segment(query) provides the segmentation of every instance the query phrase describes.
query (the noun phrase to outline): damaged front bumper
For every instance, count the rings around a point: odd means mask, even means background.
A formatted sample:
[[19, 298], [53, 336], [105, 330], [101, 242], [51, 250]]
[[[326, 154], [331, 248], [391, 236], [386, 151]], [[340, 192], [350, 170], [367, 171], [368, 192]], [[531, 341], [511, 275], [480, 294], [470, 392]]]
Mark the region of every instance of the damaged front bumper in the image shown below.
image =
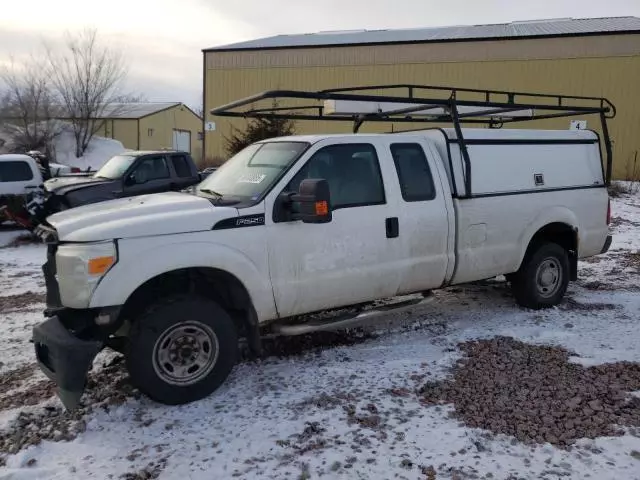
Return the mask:
[[[50, 380], [56, 383], [58, 396], [67, 410], [72, 410], [76, 408], [84, 391], [87, 381], [87, 375], [97, 354], [104, 346], [103, 342], [96, 339], [83, 339], [78, 337], [65, 325], [64, 321], [68, 316], [69, 310], [62, 306], [56, 276], [55, 255], [57, 248], [57, 238], [50, 239], [51, 234], [55, 236], [55, 231], [42, 226], [39, 230], [38, 234], [45, 234], [43, 240], [49, 243], [48, 248], [47, 261], [42, 267], [45, 280], [47, 293], [45, 316], [50, 317], [40, 324], [35, 326], [33, 330], [33, 340], [37, 362], [40, 368]], [[89, 312], [75, 311], [72, 317], [75, 323], [89, 325], [94, 318]]]
[[76, 337], [66, 328], [58, 316], [54, 316], [33, 328], [33, 339], [38, 365], [48, 378], [56, 383], [58, 396], [67, 410], [72, 410], [76, 408], [84, 391], [87, 381], [87, 375], [96, 356], [104, 346], [103, 342], [95, 340], [84, 340]]

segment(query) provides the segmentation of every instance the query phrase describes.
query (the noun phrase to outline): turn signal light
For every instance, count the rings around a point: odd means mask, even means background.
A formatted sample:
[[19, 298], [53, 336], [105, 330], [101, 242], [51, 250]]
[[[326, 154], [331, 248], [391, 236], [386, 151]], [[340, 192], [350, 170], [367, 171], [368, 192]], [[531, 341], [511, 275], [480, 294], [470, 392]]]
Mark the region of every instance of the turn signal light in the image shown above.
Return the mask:
[[94, 258], [89, 260], [88, 265], [88, 273], [91, 275], [101, 275], [107, 272], [110, 267], [114, 264], [115, 258], [111, 256], [106, 256], [104, 257], [100, 257]]
[[315, 203], [315, 211], [316, 215], [320, 216], [324, 216], [328, 215], [329, 211], [328, 204], [326, 201], [319, 201]]

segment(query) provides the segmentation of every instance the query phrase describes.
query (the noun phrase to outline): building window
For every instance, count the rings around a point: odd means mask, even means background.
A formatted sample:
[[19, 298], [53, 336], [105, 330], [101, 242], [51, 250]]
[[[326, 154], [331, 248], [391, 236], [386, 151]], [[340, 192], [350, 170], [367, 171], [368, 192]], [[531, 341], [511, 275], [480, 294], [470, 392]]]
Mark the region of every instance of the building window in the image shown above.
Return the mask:
[[149, 128], [148, 131], [148, 136], [151, 137], [153, 136], [154, 130], [153, 128]]

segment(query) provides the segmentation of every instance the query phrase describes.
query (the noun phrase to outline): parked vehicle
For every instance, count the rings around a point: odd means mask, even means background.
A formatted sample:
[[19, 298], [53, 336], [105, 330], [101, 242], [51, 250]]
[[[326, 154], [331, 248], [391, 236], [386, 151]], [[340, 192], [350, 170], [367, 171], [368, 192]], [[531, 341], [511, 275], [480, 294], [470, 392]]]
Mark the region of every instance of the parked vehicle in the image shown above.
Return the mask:
[[43, 175], [39, 165], [34, 158], [28, 155], [18, 154], [2, 154], [0, 157], [0, 224], [8, 220], [12, 220], [19, 223], [28, 222], [28, 213], [24, 208], [25, 199], [28, 194], [38, 189], [43, 182]]
[[[32, 230], [48, 216], [58, 211], [117, 198], [123, 198], [137, 195], [170, 191], [178, 191], [191, 187], [199, 182], [201, 178], [189, 153], [174, 151], [129, 152], [114, 156], [98, 172], [81, 172], [75, 169], [45, 181], [43, 189], [39, 189], [30, 194], [26, 200], [27, 219], [20, 222], [25, 228]], [[56, 164], [51, 164], [53, 173]]]
[[[399, 97], [298, 92], [270, 92], [213, 110], [216, 115], [269, 115], [258, 109], [236, 113], [234, 109], [282, 96], [335, 102], [321, 110], [361, 123], [362, 117], [349, 109], [373, 106], [368, 121], [402, 121], [413, 111], [413, 121], [449, 121], [455, 127], [394, 134], [293, 136], [258, 142], [241, 151], [195, 188], [195, 195], [175, 192], [105, 202], [55, 214], [37, 231], [49, 245], [45, 273], [49, 319], [34, 328], [35, 351], [40, 367], [57, 385], [65, 407], [74, 409], [84, 389], [87, 372], [97, 352], [107, 346], [124, 352], [132, 382], [149, 397], [166, 404], [180, 404], [206, 397], [224, 382], [238, 359], [238, 339], [243, 337], [258, 356], [262, 334], [292, 335], [353, 326], [383, 313], [371, 302], [397, 297], [392, 308], [404, 308], [429, 298], [430, 290], [507, 274], [517, 302], [528, 309], [555, 307], [562, 300], [569, 282], [577, 278], [577, 259], [605, 253], [610, 246], [608, 196], [598, 137], [594, 132], [461, 128], [461, 120], [487, 123], [533, 120], [548, 115], [600, 114], [606, 133], [606, 119], [614, 114], [613, 106], [600, 98], [587, 110], [585, 99], [541, 96], [534, 112], [513, 93], [507, 102], [491, 99], [500, 92], [481, 91], [481, 100], [458, 100], [462, 90], [453, 88], [446, 98], [407, 96]], [[355, 312], [351, 317], [337, 316], [320, 321], [312, 314], [350, 307]], [[299, 117], [292, 106], [291, 118], [316, 119], [306, 112]], [[603, 135], [606, 151], [610, 153], [608, 134]]]
[[201, 171], [200, 174], [201, 178], [203, 179], [207, 177], [216, 171], [219, 167], [208, 167]]
[[13, 221], [27, 229], [33, 229], [35, 220], [40, 216], [44, 218], [42, 211], [46, 202], [44, 183], [53, 178], [65, 176], [83, 175], [77, 167], [73, 167], [48, 161], [45, 155], [37, 151], [29, 151], [26, 155], [18, 154], [12, 154], [0, 155], [0, 223], [7, 220]]
[[51, 213], [57, 210], [71, 208], [112, 199], [152, 193], [181, 190], [199, 182], [200, 178], [197, 168], [189, 153], [176, 151], [139, 151], [120, 154], [113, 157], [99, 170], [93, 176], [71, 176], [54, 178], [45, 182], [45, 190], [52, 206]]
[[74, 167], [56, 163], [52, 162], [49, 162], [49, 167], [51, 172], [51, 176], [54, 177], [65, 176], [69, 176], [77, 174], [82, 174], [81, 170], [77, 167]]

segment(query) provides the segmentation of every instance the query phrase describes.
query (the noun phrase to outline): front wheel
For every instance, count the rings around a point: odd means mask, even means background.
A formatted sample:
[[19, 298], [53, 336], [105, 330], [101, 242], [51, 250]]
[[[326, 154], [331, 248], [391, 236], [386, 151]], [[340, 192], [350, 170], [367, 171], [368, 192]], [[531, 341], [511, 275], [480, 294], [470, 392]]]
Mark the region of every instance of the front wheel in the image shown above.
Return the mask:
[[238, 359], [238, 339], [235, 324], [226, 311], [213, 301], [195, 297], [181, 297], [168, 300], [155, 305], [133, 322], [126, 351], [126, 363], [132, 382], [142, 392], [154, 400], [164, 404], [175, 405], [188, 403], [204, 398], [216, 390], [227, 378]]
[[568, 287], [570, 272], [570, 266], [568, 254], [564, 248], [557, 244], [548, 242], [538, 245], [534, 252], [526, 257], [519, 271], [515, 273], [511, 279], [512, 290], [518, 304], [524, 307], [538, 310], [552, 307], [559, 304], [562, 300]]

